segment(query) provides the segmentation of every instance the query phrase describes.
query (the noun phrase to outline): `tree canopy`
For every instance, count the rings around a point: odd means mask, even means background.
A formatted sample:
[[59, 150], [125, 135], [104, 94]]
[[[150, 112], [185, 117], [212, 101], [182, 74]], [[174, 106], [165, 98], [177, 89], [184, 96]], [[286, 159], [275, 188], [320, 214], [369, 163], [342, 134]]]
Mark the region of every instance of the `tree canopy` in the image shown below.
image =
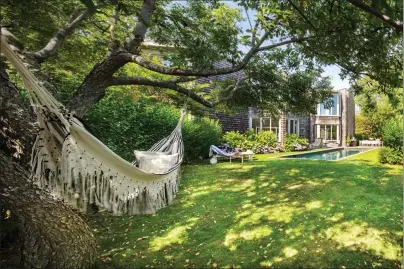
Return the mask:
[[[312, 112], [316, 103], [325, 99], [330, 94], [331, 86], [329, 79], [321, 77], [322, 65], [335, 64], [341, 66], [343, 74], [355, 85], [365, 74], [387, 88], [397, 87], [402, 81], [401, 42], [402, 23], [399, 19], [402, 13], [402, 3], [398, 1], [364, 1], [356, 0], [334, 1], [298, 1], [294, 0], [270, 1], [236, 1], [241, 9], [257, 11], [255, 18], [246, 18], [240, 10], [233, 8], [222, 2], [193, 0], [188, 1], [148, 0], [142, 1], [94, 0], [42, 1], [24, 1], [10, 0], [5, 2], [2, 11], [2, 34], [15, 35], [16, 45], [23, 47], [22, 52], [46, 73], [66, 102], [68, 108], [80, 116], [103, 97], [107, 88], [113, 86], [135, 87], [141, 91], [145, 86], [159, 96], [166, 96], [178, 100], [185, 96], [206, 107], [222, 106], [235, 108], [253, 105], [276, 111], [286, 109], [292, 112]], [[166, 48], [163, 62], [155, 61], [143, 53], [148, 46], [146, 38]], [[229, 77], [224, 81], [214, 80], [215, 76], [229, 74], [242, 71], [243, 77]], [[238, 23], [242, 20], [249, 20], [252, 28], [243, 33]], [[199, 78], [208, 78], [206, 87], [201, 87]], [[214, 67], [219, 62], [228, 63], [225, 67]], [[247, 47], [246, 51], [240, 50], [241, 46]], [[209, 92], [206, 88], [214, 88]]]
[[383, 136], [383, 129], [387, 122], [390, 120], [400, 116], [403, 108], [402, 95], [402, 89], [398, 88], [390, 89], [388, 93], [386, 94], [378, 82], [373, 80], [368, 77], [361, 79], [358, 83], [362, 90], [355, 98], [355, 102], [359, 106], [360, 110], [356, 117], [356, 133], [364, 137], [364, 138], [375, 137], [379, 138]]

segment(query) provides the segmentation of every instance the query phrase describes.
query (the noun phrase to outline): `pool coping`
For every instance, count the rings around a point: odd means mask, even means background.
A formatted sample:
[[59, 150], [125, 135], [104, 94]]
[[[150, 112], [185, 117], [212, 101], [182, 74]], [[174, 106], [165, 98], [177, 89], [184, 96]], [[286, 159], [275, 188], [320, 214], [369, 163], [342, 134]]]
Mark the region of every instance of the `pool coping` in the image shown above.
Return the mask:
[[293, 156], [306, 154], [313, 153], [323, 153], [328, 151], [332, 151], [338, 149], [368, 149], [368, 150], [352, 155], [348, 156], [335, 160], [322, 160], [308, 159], [300, 158], [302, 159], [310, 161], [330, 161], [334, 162], [344, 160], [348, 158], [356, 156], [373, 150], [379, 149], [382, 147], [363, 147], [357, 146], [359, 147], [342, 147], [328, 148], [324, 150], [314, 151], [307, 151], [291, 154], [274, 157], [271, 158], [283, 158], [288, 159], [284, 157]]

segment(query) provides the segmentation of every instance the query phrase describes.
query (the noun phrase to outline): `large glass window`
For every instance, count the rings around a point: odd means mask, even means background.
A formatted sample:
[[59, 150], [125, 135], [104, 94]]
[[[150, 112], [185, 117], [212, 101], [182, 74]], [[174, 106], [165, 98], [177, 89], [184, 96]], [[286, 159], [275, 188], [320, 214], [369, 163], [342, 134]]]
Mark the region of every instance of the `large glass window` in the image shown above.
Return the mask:
[[257, 133], [263, 131], [273, 131], [279, 138], [279, 119], [275, 118], [263, 117], [253, 117], [252, 120], [252, 126], [253, 130]]
[[299, 124], [297, 119], [289, 119], [287, 122], [288, 126], [287, 124], [287, 130], [289, 134], [295, 134], [299, 135]]
[[340, 94], [333, 94], [332, 98], [333, 102], [333, 106], [328, 108], [326, 108], [324, 103], [319, 104], [317, 108], [317, 115], [324, 116], [338, 116], [340, 115], [339, 110], [340, 112]]
[[321, 138], [324, 140], [331, 141], [335, 141], [339, 140], [339, 125], [317, 125], [316, 127], [316, 131], [317, 135], [316, 136], [317, 138]]

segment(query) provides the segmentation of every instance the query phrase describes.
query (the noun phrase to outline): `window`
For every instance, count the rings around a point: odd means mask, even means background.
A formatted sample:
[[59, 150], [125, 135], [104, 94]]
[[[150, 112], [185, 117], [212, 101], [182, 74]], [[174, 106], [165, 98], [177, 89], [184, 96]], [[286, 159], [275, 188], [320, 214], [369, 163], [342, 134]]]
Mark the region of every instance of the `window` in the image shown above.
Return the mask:
[[337, 141], [340, 139], [339, 136], [339, 125], [316, 125], [316, 138], [322, 138], [323, 140], [332, 141]]
[[288, 122], [287, 130], [289, 134], [295, 134], [299, 135], [299, 123], [297, 119], [289, 119]]
[[251, 128], [257, 133], [263, 131], [273, 131], [279, 138], [279, 119], [266, 117], [252, 117], [251, 120]]
[[317, 115], [324, 116], [339, 116], [340, 114], [340, 94], [333, 94], [332, 98], [333, 102], [333, 106], [329, 108], [326, 108], [324, 103], [319, 104], [317, 108]]

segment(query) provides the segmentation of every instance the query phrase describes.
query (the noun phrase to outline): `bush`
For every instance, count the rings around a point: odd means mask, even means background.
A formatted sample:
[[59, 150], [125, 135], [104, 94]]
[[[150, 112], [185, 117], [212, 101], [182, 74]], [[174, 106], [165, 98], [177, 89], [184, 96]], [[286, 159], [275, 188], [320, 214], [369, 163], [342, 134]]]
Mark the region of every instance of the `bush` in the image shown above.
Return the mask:
[[403, 154], [401, 150], [397, 148], [396, 149], [387, 147], [384, 147], [380, 149], [379, 154], [379, 161], [380, 163], [395, 164], [402, 164], [403, 162]]
[[308, 146], [309, 142], [308, 143], [308, 139], [300, 137], [295, 134], [286, 134], [285, 149], [285, 151], [294, 151], [295, 149], [294, 145], [297, 144], [299, 144], [303, 146]]
[[246, 143], [246, 135], [242, 134], [237, 131], [232, 131], [225, 133], [223, 136], [223, 141], [224, 141], [229, 144], [229, 146], [233, 148], [238, 148], [236, 147], [242, 148]]
[[237, 131], [228, 132], [223, 136], [223, 140], [231, 147], [236, 148], [240, 148], [243, 150], [251, 150], [255, 153], [261, 153], [268, 152], [269, 147], [276, 147], [277, 143], [277, 139], [276, 134], [271, 131], [265, 131], [255, 134], [252, 130], [248, 130], [245, 134], [242, 134]]
[[217, 121], [207, 118], [197, 118], [193, 120], [186, 120], [183, 124], [183, 136], [185, 151], [184, 159], [186, 162], [190, 162], [198, 160], [208, 156], [209, 152], [210, 145], [219, 145], [222, 131], [221, 127]]
[[382, 132], [383, 136], [384, 146], [390, 147], [391, 148], [398, 149], [402, 148], [403, 144], [403, 128], [402, 119], [398, 118], [388, 121], [386, 124], [383, 128]]
[[[147, 150], [155, 143], [171, 133], [177, 124], [180, 114], [179, 110], [173, 106], [158, 103], [152, 99], [142, 98], [138, 101], [134, 101], [133, 97], [118, 91], [110, 91], [108, 95], [93, 107], [85, 116], [86, 127], [99, 139], [113, 151], [128, 161], [133, 161], [133, 150]], [[193, 120], [184, 120], [182, 130], [185, 150], [184, 161], [190, 161], [195, 160], [208, 155], [210, 144], [219, 144], [221, 133], [221, 129], [217, 122], [209, 119], [197, 119]]]
[[264, 132], [259, 132], [256, 136], [256, 141], [262, 146], [276, 147], [277, 143], [277, 137], [275, 133], [271, 131], [262, 131]]

